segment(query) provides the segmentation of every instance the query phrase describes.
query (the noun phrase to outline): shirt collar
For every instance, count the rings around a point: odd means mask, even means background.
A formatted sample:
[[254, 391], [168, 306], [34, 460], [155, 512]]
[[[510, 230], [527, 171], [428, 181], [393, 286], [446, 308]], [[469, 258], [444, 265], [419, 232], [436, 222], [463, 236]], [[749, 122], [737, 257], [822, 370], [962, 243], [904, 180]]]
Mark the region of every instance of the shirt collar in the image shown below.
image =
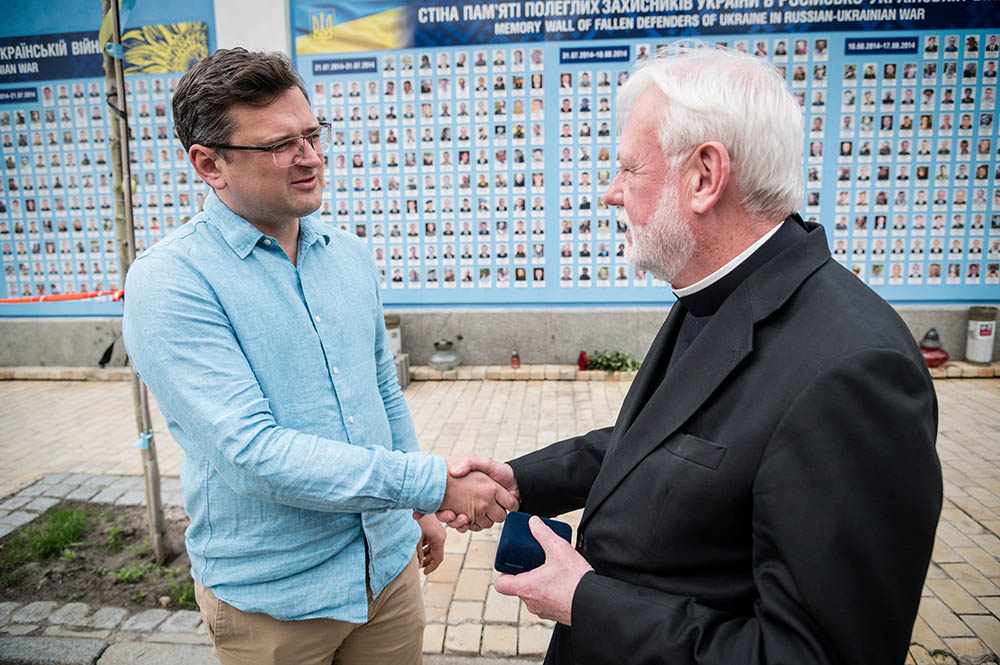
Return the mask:
[[[205, 198], [204, 208], [231, 248], [241, 259], [245, 259], [265, 235], [255, 226], [234, 212], [221, 201], [213, 189]], [[328, 245], [332, 237], [323, 224], [308, 217], [300, 218], [299, 242], [308, 247], [321, 238]]]
[[796, 213], [774, 227], [726, 264], [711, 274], [692, 285], [673, 291], [677, 297], [694, 316], [707, 316], [715, 313], [732, 291], [747, 277], [758, 268], [805, 233], [801, 219]]

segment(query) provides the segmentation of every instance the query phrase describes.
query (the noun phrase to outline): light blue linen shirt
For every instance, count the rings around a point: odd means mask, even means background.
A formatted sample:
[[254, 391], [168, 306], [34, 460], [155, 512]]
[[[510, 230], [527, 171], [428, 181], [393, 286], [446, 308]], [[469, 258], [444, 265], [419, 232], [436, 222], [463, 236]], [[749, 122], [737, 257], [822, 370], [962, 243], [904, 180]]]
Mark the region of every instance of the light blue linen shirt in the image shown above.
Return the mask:
[[138, 257], [127, 274], [123, 338], [134, 368], [151, 389], [183, 454], [181, 477], [186, 510], [191, 520], [185, 536], [194, 579], [236, 608], [285, 620], [323, 617], [358, 623], [367, 621], [365, 547], [369, 551], [368, 583], [376, 596], [412, 559], [421, 532], [410, 511], [435, 512], [443, 499], [447, 474], [443, 458], [420, 453], [410, 415], [398, 384], [385, 329], [376, 271], [366, 246], [355, 237], [311, 218], [301, 218], [296, 267], [276, 242], [227, 208], [213, 192], [205, 200], [204, 211]]

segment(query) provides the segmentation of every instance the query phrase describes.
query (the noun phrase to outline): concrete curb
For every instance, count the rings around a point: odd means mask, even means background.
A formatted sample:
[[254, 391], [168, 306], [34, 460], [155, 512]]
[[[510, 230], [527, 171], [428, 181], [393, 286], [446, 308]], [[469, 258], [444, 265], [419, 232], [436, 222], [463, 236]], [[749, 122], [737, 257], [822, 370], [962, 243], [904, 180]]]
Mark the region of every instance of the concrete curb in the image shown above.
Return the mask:
[[64, 637], [0, 637], [0, 664], [5, 665], [94, 665], [108, 646], [104, 640], [97, 639]]
[[[630, 381], [637, 372], [609, 372], [594, 370], [580, 370], [574, 365], [523, 365], [516, 369], [508, 366], [494, 365], [473, 365], [461, 366], [449, 371], [439, 371], [425, 365], [411, 366], [408, 362], [397, 359], [397, 374], [403, 387], [411, 381], [485, 380], [520, 381], [537, 380], [584, 381]], [[65, 381], [131, 381], [132, 371], [129, 367], [106, 368], [92, 367], [24, 367], [0, 367], [0, 380]], [[930, 370], [932, 378], [939, 379], [970, 378], [1000, 378], [1000, 360], [984, 365], [961, 361], [951, 361]]]

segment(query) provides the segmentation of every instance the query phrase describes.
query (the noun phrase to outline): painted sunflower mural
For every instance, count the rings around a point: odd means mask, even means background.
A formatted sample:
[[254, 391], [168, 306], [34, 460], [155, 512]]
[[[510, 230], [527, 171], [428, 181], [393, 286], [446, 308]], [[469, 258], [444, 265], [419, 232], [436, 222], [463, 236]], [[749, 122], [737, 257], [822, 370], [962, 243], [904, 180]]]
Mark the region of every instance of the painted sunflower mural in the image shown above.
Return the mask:
[[201, 22], [144, 26], [137, 29], [128, 30], [122, 37], [126, 63], [125, 74], [158, 74], [174, 72], [184, 72], [209, 54], [207, 24]]

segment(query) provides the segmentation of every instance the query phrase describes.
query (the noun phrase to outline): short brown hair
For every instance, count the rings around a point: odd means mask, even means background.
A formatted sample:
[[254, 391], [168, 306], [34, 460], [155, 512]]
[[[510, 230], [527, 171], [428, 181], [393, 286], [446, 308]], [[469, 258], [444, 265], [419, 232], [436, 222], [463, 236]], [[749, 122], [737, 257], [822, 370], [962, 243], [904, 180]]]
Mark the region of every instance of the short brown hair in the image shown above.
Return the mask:
[[[287, 57], [279, 53], [250, 52], [243, 48], [220, 50], [202, 60], [182, 77], [173, 96], [172, 107], [176, 134], [186, 151], [193, 144], [211, 145], [227, 143], [235, 127], [229, 109], [236, 104], [264, 106], [272, 102], [292, 87], [298, 87], [308, 101], [308, 93]], [[228, 159], [228, 151], [217, 149], [220, 155]]]

